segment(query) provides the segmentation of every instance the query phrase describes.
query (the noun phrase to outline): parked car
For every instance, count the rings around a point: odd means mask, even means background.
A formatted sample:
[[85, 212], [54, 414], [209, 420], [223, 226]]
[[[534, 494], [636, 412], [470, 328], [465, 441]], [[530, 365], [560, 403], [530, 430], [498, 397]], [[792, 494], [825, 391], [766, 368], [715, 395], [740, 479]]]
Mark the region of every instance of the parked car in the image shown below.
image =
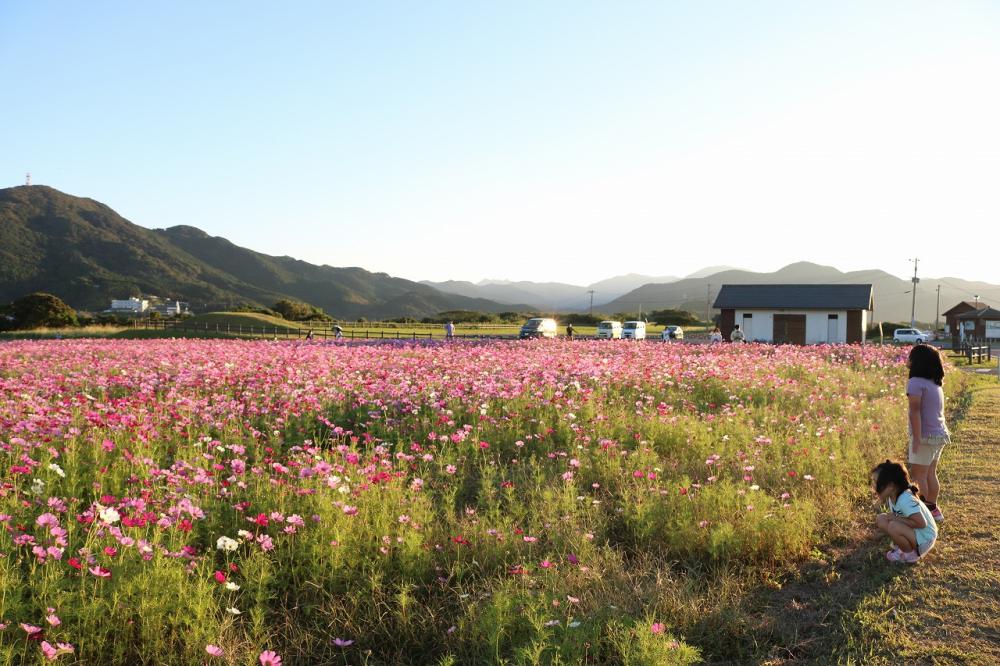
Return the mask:
[[920, 344], [928, 341], [933, 338], [931, 333], [912, 328], [901, 328], [895, 330], [893, 336], [893, 341], [899, 343]]
[[661, 333], [661, 339], [666, 341], [673, 340], [684, 340], [684, 334], [683, 330], [680, 326], [672, 325], [667, 325]]
[[556, 336], [557, 330], [557, 325], [554, 319], [548, 318], [531, 318], [521, 326], [519, 337], [520, 339], [544, 337], [545, 338], [552, 338]]
[[642, 340], [646, 338], [646, 323], [643, 321], [626, 321], [622, 326], [622, 332], [621, 337], [624, 339]]
[[621, 339], [623, 330], [622, 323], [618, 321], [607, 320], [599, 322], [597, 329], [597, 339]]

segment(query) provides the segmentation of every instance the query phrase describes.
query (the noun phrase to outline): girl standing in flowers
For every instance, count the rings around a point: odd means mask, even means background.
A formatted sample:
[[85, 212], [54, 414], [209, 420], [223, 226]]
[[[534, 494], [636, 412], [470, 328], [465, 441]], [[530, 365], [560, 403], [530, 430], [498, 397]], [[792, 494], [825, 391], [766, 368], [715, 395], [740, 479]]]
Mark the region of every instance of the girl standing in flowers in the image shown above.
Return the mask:
[[927, 506], [917, 496], [918, 488], [912, 485], [905, 469], [900, 463], [888, 460], [872, 469], [872, 479], [877, 496], [888, 504], [889, 513], [880, 513], [876, 518], [876, 526], [892, 538], [894, 545], [893, 549], [885, 553], [888, 561], [904, 563], [915, 563], [934, 546], [937, 536], [937, 526]]
[[921, 498], [930, 510], [935, 520], [939, 522], [943, 520], [943, 516], [936, 503], [940, 488], [936, 472], [941, 453], [945, 445], [951, 440], [944, 416], [944, 396], [942, 386], [944, 372], [940, 354], [937, 349], [928, 345], [921, 344], [913, 347], [908, 357], [909, 378], [907, 386], [909, 430], [910, 434], [908, 456], [909, 469], [914, 481], [923, 492]]

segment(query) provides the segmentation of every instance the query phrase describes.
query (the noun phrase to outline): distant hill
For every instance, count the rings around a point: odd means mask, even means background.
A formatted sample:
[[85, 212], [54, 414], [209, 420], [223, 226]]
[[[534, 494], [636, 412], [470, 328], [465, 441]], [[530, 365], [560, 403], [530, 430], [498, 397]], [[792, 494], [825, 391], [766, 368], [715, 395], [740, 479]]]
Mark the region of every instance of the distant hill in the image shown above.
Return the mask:
[[269, 305], [284, 297], [309, 302], [340, 318], [424, 317], [450, 310], [506, 311], [520, 308], [486, 299], [444, 293], [427, 285], [358, 268], [339, 268], [315, 265], [288, 257], [275, 257], [250, 250], [186, 225], [156, 231], [133, 224], [102, 203], [62, 193], [50, 187], [37, 185], [0, 189], [0, 301], [7, 302], [35, 290], [53, 293], [77, 309], [99, 311], [108, 307], [111, 299], [140, 294], [189, 301], [197, 311], [225, 308], [238, 303]]
[[744, 269], [728, 266], [721, 265], [719, 266], [714, 266], [703, 268], [684, 277], [687, 278], [701, 278], [708, 277], [715, 274], [727, 271], [744, 270]]
[[[804, 283], [826, 283], [839, 284], [870, 283], [874, 285], [875, 321], [909, 322], [911, 312], [911, 283], [877, 269], [848, 272], [807, 262], [797, 262], [772, 273], [760, 273], [736, 269], [723, 271], [699, 278], [687, 278], [666, 284], [646, 284], [624, 295], [602, 308], [607, 312], [636, 310], [641, 306], [643, 310], [678, 308], [704, 315], [723, 284]], [[916, 320], [928, 324], [934, 323], [937, 305], [937, 286], [941, 285], [940, 300], [940, 313], [963, 300], [970, 300], [973, 294], [980, 294], [982, 302], [992, 304], [1000, 303], [1000, 286], [948, 277], [922, 279], [918, 286], [916, 304]]]
[[590, 290], [594, 290], [594, 306], [598, 307], [644, 284], [655, 282], [667, 282], [679, 279], [671, 276], [657, 277], [635, 274], [628, 274], [614, 277], [586, 286], [554, 282], [543, 283], [527, 281], [485, 280], [478, 283], [465, 281], [425, 282], [422, 283], [446, 292], [472, 297], [486, 298], [504, 303], [529, 303], [537, 309], [549, 311], [574, 311], [588, 308], [590, 303]]

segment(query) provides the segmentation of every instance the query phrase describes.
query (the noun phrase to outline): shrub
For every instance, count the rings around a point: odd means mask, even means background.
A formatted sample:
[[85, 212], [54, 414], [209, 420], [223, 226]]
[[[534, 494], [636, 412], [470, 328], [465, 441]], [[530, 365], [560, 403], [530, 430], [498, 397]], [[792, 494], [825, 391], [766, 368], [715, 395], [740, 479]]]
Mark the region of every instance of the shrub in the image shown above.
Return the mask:
[[10, 307], [11, 314], [14, 318], [15, 327], [19, 329], [27, 329], [43, 327], [59, 328], [79, 325], [76, 312], [59, 298], [51, 294], [41, 292], [37, 292], [23, 297], [13, 302]]

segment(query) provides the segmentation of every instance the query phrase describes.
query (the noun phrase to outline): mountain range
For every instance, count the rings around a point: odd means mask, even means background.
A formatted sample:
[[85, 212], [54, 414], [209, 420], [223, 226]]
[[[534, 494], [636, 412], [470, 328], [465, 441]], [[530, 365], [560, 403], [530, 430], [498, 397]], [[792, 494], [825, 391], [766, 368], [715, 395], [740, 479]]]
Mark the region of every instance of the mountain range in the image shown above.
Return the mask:
[[342, 268], [319, 266], [285, 256], [277, 257], [255, 252], [190, 226], [150, 229], [133, 224], [102, 203], [66, 194], [47, 186], [33, 185], [0, 190], [0, 302], [7, 302], [34, 291], [54, 293], [76, 309], [98, 311], [108, 308], [112, 299], [142, 294], [187, 301], [195, 311], [222, 309], [241, 303], [268, 306], [285, 297], [311, 303], [340, 318], [422, 317], [457, 309], [492, 312], [532, 309], [529, 304], [504, 305], [487, 299], [448, 294], [420, 283], [354, 267]]
[[673, 276], [648, 276], [634, 273], [611, 278], [585, 286], [554, 282], [509, 281], [503, 280], [484, 280], [478, 283], [464, 281], [422, 282], [442, 291], [470, 297], [488, 298], [503, 303], [530, 303], [540, 310], [549, 311], [583, 311], [590, 307], [590, 291], [594, 292], [594, 306], [598, 307], [628, 293], [641, 286], [650, 283], [666, 283], [681, 279]]
[[[187, 301], [197, 311], [226, 308], [239, 303], [267, 306], [283, 298], [300, 300], [322, 308], [337, 318], [425, 317], [451, 310], [572, 312], [589, 310], [592, 295], [595, 310], [606, 313], [646, 311], [675, 307], [704, 315], [722, 284], [787, 283], [872, 283], [875, 288], [875, 320], [902, 322], [910, 320], [911, 283], [877, 269], [848, 272], [803, 261], [768, 274], [722, 266], [708, 267], [685, 277], [626, 274], [587, 285], [506, 280], [418, 282], [353, 267], [320, 266], [285, 256], [272, 256], [244, 248], [188, 225], [152, 230], [129, 222], [107, 206], [91, 199], [72, 196], [43, 185], [0, 189], [0, 302], [8, 302], [34, 290], [54, 293], [76, 309], [98, 311], [107, 308], [111, 299], [143, 294]], [[978, 293], [983, 303], [1000, 303], [1000, 286], [954, 278], [927, 279], [917, 285], [916, 320], [930, 323], [938, 311], [937, 290], [940, 286], [940, 312]]]

